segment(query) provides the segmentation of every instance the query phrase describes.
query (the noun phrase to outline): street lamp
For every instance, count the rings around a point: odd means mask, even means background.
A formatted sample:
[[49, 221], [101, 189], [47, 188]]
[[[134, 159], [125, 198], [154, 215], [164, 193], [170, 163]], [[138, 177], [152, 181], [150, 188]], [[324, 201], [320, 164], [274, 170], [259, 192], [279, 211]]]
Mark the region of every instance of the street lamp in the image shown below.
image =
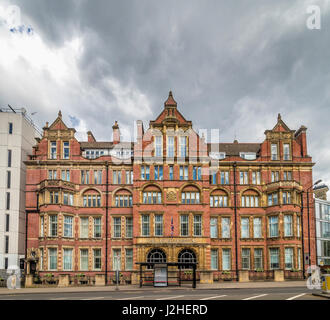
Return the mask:
[[[310, 222], [309, 205], [309, 190], [311, 189], [322, 181], [323, 180], [319, 179], [307, 189], [306, 194], [307, 192], [307, 206], [308, 226], [308, 234], [309, 252], [309, 266], [311, 266], [311, 251], [310, 228]], [[315, 253], [316, 255], [316, 252]]]

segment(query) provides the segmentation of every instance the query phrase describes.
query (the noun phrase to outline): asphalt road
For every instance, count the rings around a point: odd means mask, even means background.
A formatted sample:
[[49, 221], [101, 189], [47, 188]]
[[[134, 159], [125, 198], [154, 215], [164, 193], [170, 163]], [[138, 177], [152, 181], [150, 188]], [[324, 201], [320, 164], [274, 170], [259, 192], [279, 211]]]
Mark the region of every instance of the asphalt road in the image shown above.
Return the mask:
[[153, 288], [141, 290], [127, 291], [105, 291], [91, 292], [87, 290], [83, 292], [62, 293], [58, 292], [54, 293], [26, 293], [0, 294], [0, 300], [133, 300], [191, 300], [277, 300], [328, 300], [311, 294], [317, 291], [299, 287], [291, 287], [289, 288], [281, 288], [229, 289], [207, 290], [180, 289], [172, 290], [168, 288]]

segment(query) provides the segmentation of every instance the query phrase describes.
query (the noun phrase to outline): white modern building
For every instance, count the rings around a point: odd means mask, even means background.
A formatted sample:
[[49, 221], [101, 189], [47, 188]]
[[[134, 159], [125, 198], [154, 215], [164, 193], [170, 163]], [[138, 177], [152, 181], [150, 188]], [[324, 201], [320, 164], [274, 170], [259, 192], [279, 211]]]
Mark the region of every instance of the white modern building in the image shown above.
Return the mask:
[[23, 162], [27, 159], [27, 155], [32, 153], [32, 148], [35, 144], [35, 138], [40, 136], [37, 129], [33, 123], [28, 117], [24, 108], [20, 109], [0, 108], [0, 270], [4, 270], [13, 265], [20, 266], [21, 259], [25, 259], [25, 185], [26, 173], [25, 166]]
[[315, 200], [316, 229], [317, 254], [317, 264], [320, 266], [330, 266], [330, 201], [327, 201], [326, 192], [329, 190], [327, 186], [323, 185], [314, 188]]

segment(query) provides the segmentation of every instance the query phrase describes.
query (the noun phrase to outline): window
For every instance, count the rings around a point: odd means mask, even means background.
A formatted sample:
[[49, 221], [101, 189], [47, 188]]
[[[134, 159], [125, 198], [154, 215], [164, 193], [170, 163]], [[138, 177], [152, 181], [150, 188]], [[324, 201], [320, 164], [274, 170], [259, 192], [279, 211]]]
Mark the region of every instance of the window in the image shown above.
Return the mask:
[[43, 248], [39, 248], [40, 256], [40, 261], [39, 259], [40, 266], [40, 270], [43, 270], [44, 268], [44, 250]]
[[160, 166], [156, 165], [155, 167], [154, 165], [154, 172], [155, 180], [163, 180], [163, 166]]
[[241, 206], [244, 207], [259, 207], [259, 196], [254, 194], [248, 195], [246, 194], [241, 197]]
[[59, 203], [59, 199], [58, 192], [50, 192], [50, 203], [53, 204], [57, 204]]
[[132, 238], [133, 236], [133, 218], [131, 217], [126, 217], [126, 238]]
[[258, 171], [252, 171], [252, 184], [259, 185], [260, 185], [261, 181], [260, 176], [260, 172]]
[[44, 237], [44, 216], [40, 216], [40, 237]]
[[94, 217], [94, 238], [101, 238], [101, 217]]
[[181, 236], [188, 236], [189, 234], [189, 216], [187, 215], [181, 215], [180, 218], [180, 228]]
[[101, 205], [101, 196], [96, 194], [88, 194], [83, 196], [83, 206], [86, 207], [100, 207]]
[[216, 218], [211, 218], [210, 221], [210, 237], [213, 238], [217, 238], [218, 236], [218, 225], [217, 227], [218, 219]]
[[88, 217], [81, 217], [80, 220], [80, 238], [88, 238], [89, 234], [89, 221]]
[[250, 268], [250, 249], [248, 248], [243, 248], [242, 251], [242, 269], [245, 270], [249, 270]]
[[113, 249], [113, 270], [121, 270], [121, 249]]
[[275, 182], [279, 181], [279, 171], [272, 171], [271, 174], [271, 182]]
[[72, 257], [73, 249], [65, 248], [63, 250], [63, 270], [68, 270], [68, 271], [72, 270]]
[[297, 256], [298, 260], [298, 270], [301, 270], [301, 248], [298, 248], [298, 258]]
[[154, 263], [166, 263], [166, 255], [163, 251], [158, 249], [154, 249], [149, 252], [147, 256], [147, 262]]
[[69, 146], [69, 142], [65, 141], [67, 142], [63, 142], [63, 158], [65, 159], [69, 159], [69, 152], [70, 148]]
[[102, 170], [95, 170], [94, 173], [94, 184], [102, 184]]
[[162, 202], [161, 192], [151, 191], [147, 192], [143, 192], [143, 203], [146, 204], [161, 204]]
[[57, 248], [49, 248], [48, 251], [48, 259], [49, 257], [48, 265], [49, 263], [48, 269], [51, 270], [56, 270], [57, 268]]
[[191, 250], [187, 249], [181, 250], [178, 256], [178, 262], [185, 263], [195, 263], [197, 262], [195, 253]]
[[183, 136], [181, 136], [180, 139], [180, 155], [182, 158], [187, 157], [187, 137]]
[[125, 171], [126, 179], [126, 184], [133, 184], [133, 171], [131, 170], [127, 170]]
[[149, 215], [143, 215], [141, 216], [142, 222], [142, 236], [149, 236], [150, 234], [150, 222], [149, 217], [150, 219]]
[[248, 175], [248, 171], [241, 171], [240, 174], [240, 184], [248, 184], [249, 182]]
[[141, 166], [141, 180], [150, 180], [150, 167], [148, 166]]
[[321, 222], [321, 237], [324, 238], [329, 238], [330, 240], [330, 223], [328, 222]]
[[228, 199], [227, 195], [222, 195], [218, 194], [220, 195], [211, 195], [210, 198], [210, 206], [213, 207], [227, 207], [228, 205]]
[[258, 270], [263, 269], [263, 249], [259, 248], [255, 248], [257, 249], [254, 249], [254, 266], [255, 270]]
[[12, 159], [12, 150], [8, 150], [7, 161], [8, 161], [7, 164], [8, 167], [11, 167]]
[[269, 194], [268, 197], [268, 206], [278, 205], [278, 193], [271, 193], [273, 194]]
[[230, 218], [226, 217], [222, 217], [221, 220], [221, 237], [225, 239], [231, 238], [230, 237]]
[[63, 204], [66, 205], [71, 205], [72, 207], [73, 203], [73, 194], [68, 193], [64, 192], [63, 195]]
[[250, 237], [249, 232], [249, 218], [241, 218], [241, 238], [248, 238]]
[[57, 159], [57, 145], [56, 141], [51, 141], [50, 144], [50, 159]]
[[321, 255], [325, 257], [330, 257], [330, 241], [322, 240], [321, 241], [321, 249], [322, 247]]
[[285, 248], [285, 269], [289, 270], [293, 269], [293, 248]]
[[94, 266], [94, 270], [101, 270], [101, 249], [93, 249]]
[[181, 203], [184, 204], [199, 204], [200, 202], [200, 193], [198, 192], [182, 192], [181, 197]]
[[171, 158], [175, 157], [174, 156], [174, 136], [168, 136], [167, 152], [167, 156]]
[[188, 180], [188, 166], [180, 166], [180, 180]]
[[10, 192], [6, 192], [6, 210], [10, 210]]
[[6, 214], [6, 223], [5, 232], [9, 232], [9, 226], [10, 218], [9, 214]]
[[261, 218], [258, 217], [253, 219], [253, 226], [254, 238], [261, 238], [262, 236], [262, 222]]
[[53, 180], [57, 179], [57, 170], [48, 170], [48, 178], [49, 180]]
[[70, 170], [62, 170], [61, 175], [62, 177], [60, 178], [64, 181], [70, 181]]
[[297, 215], [296, 218], [296, 228], [297, 226], [296, 230], [297, 232], [297, 237], [300, 237], [301, 235], [301, 230], [300, 232], [301, 228], [301, 221], [300, 216]]
[[163, 216], [158, 214], [154, 216], [155, 219], [154, 224], [154, 228], [155, 236], [162, 236], [163, 234]]
[[277, 248], [271, 248], [269, 249], [270, 257], [270, 269], [279, 269], [279, 249]]
[[7, 171], [7, 188], [9, 189], [11, 186], [11, 171]]
[[88, 271], [88, 249], [80, 249], [80, 270], [84, 271]]
[[213, 184], [217, 184], [217, 173], [218, 172], [215, 171], [211, 172], [210, 179], [210, 183]]
[[90, 184], [90, 174], [89, 170], [81, 170], [81, 184]]
[[222, 249], [222, 270], [225, 271], [231, 270], [231, 250], [229, 249]]
[[211, 270], [218, 270], [218, 250], [216, 249], [211, 249]]
[[73, 237], [73, 217], [71, 216], [64, 216], [64, 237]]
[[125, 249], [125, 270], [132, 270], [133, 268], [133, 249]]
[[271, 144], [271, 160], [278, 160], [278, 155], [277, 144]]
[[283, 143], [283, 160], [290, 160], [290, 145], [285, 143], [284, 145]]
[[201, 169], [203, 169], [199, 166], [193, 166], [193, 180], [201, 180]]
[[282, 196], [283, 204], [291, 204], [291, 192], [287, 192], [283, 191]]
[[120, 238], [121, 236], [121, 217], [114, 217], [113, 220], [113, 234], [114, 238]]
[[5, 237], [5, 254], [8, 254], [9, 252], [9, 237], [7, 234]]
[[50, 215], [49, 218], [49, 236], [52, 237], [56, 237], [57, 235], [57, 215]]
[[240, 152], [240, 157], [246, 160], [255, 160], [256, 158], [256, 153], [254, 152]]
[[194, 236], [202, 236], [202, 216], [200, 215], [194, 215]]
[[270, 217], [269, 218], [269, 233], [270, 237], [278, 237], [278, 217], [276, 216], [272, 216]]
[[221, 171], [220, 174], [220, 184], [229, 184], [229, 172], [225, 171]]
[[155, 136], [155, 156], [157, 157], [161, 157], [162, 155], [162, 136]]
[[292, 171], [284, 171], [283, 174], [283, 180], [288, 181], [292, 180]]
[[10, 122], [9, 123], [8, 133], [11, 134], [13, 133], [13, 124], [14, 123]]
[[113, 170], [113, 184], [120, 184], [122, 183], [121, 174], [121, 170]]
[[169, 166], [169, 180], [173, 180], [174, 178], [174, 167], [173, 166]]
[[132, 205], [132, 196], [128, 194], [120, 194], [115, 196], [115, 206], [118, 207], [131, 207]]
[[285, 215], [284, 218], [284, 236], [291, 236], [293, 235], [292, 228], [293, 230], [292, 225], [293, 227], [292, 220], [292, 215]]

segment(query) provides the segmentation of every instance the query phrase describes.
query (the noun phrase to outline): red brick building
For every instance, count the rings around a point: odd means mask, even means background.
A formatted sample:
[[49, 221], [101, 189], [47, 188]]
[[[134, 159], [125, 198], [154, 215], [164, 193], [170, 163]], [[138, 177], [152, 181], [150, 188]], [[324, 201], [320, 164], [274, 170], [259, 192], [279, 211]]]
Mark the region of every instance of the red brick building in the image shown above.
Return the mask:
[[198, 275], [203, 282], [227, 278], [272, 278], [275, 270], [283, 270], [284, 278], [301, 277], [305, 264], [304, 255], [310, 253], [311, 263], [315, 265], [315, 235], [313, 198], [309, 206], [309, 222], [306, 201], [306, 192], [312, 185], [312, 159], [307, 152], [306, 127], [291, 131], [279, 116], [273, 129], [265, 131], [265, 141], [257, 143], [208, 143], [193, 130], [191, 121], [187, 121], [177, 108], [171, 92], [157, 120], [151, 121], [148, 130], [144, 131], [142, 120], [137, 122], [137, 140], [133, 142], [121, 142], [118, 122], [113, 125], [113, 142], [97, 142], [92, 133], [88, 131], [88, 142], [76, 141], [75, 129], [67, 127], [62, 120], [61, 112], [53, 123], [44, 127], [43, 136], [34, 148], [27, 165], [26, 197], [27, 219], [27, 265], [28, 273], [36, 271], [41, 275], [50, 274], [82, 274], [92, 277], [106, 274], [108, 282], [113, 276], [117, 262], [124, 279], [135, 282], [138, 276], [136, 262], [177, 262], [194, 261], [198, 263]]

